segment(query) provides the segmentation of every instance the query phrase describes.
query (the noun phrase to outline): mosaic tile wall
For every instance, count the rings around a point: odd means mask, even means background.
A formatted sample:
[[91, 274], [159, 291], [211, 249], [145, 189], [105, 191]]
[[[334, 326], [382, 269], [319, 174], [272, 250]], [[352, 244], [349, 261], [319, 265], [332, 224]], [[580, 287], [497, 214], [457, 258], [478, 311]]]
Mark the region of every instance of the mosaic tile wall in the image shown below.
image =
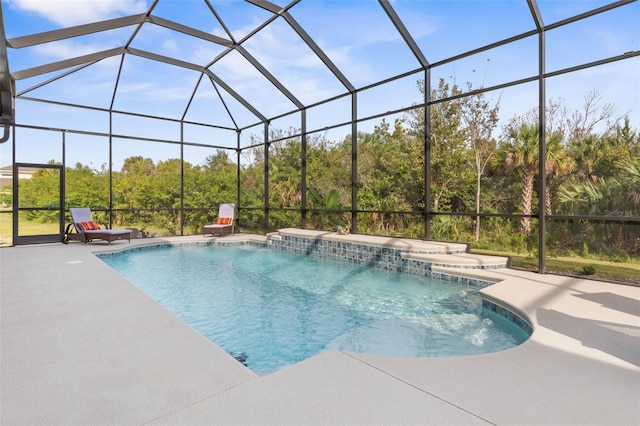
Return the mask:
[[415, 259], [406, 259], [402, 257], [402, 253], [432, 254], [440, 254], [440, 251], [412, 251], [386, 247], [339, 241], [324, 240], [293, 236], [282, 235], [277, 238], [269, 240], [268, 245], [274, 249], [316, 256], [322, 258], [345, 261], [357, 264], [407, 273], [484, 287], [494, 283], [489, 281], [441, 273], [432, 272], [432, 263]]
[[517, 314], [510, 310], [496, 303], [486, 299], [482, 298], [482, 307], [495, 313], [505, 318], [514, 323], [518, 326], [525, 332], [530, 335], [532, 334], [533, 330], [532, 326], [525, 320]]
[[464, 284], [469, 285], [481, 287], [486, 287], [490, 285], [494, 284], [494, 282], [476, 278], [459, 275], [448, 274], [436, 271], [434, 270], [430, 276], [433, 278]]

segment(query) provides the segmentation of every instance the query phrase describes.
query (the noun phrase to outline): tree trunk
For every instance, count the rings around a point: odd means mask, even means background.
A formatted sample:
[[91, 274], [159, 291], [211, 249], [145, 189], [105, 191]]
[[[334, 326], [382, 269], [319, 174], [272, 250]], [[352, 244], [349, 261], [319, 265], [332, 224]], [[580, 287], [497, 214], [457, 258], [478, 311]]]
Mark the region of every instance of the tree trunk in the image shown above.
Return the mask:
[[545, 187], [545, 212], [548, 216], [552, 214], [552, 200], [551, 195], [552, 195], [550, 187], [548, 181]]
[[475, 201], [476, 207], [476, 213], [478, 214], [475, 218], [475, 241], [479, 241], [480, 235], [480, 215], [479, 217], [480, 209], [480, 203], [481, 181], [481, 176], [478, 172], [477, 176], [476, 189], [476, 197]]
[[529, 216], [532, 210], [531, 208], [532, 204], [534, 183], [535, 173], [527, 172], [523, 179], [522, 202], [522, 213], [527, 216], [522, 218], [521, 220], [522, 228], [528, 236], [531, 232], [531, 221]]

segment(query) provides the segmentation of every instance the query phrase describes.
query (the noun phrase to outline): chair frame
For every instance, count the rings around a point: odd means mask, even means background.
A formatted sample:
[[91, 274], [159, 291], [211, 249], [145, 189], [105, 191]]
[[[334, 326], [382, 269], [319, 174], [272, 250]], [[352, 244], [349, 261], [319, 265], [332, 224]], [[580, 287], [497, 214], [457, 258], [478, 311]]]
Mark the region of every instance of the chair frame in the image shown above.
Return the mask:
[[[104, 224], [100, 224], [106, 229], [92, 230], [85, 230], [80, 221], [76, 223], [77, 217], [74, 217], [74, 212], [79, 215], [90, 215], [91, 219], [94, 219], [90, 209], [81, 207], [76, 208], [69, 208], [69, 211], [72, 217], [72, 223], [67, 225], [65, 232], [65, 237], [62, 242], [66, 244], [70, 241], [79, 241], [83, 244], [86, 244], [95, 240], [102, 240], [107, 241], [109, 245], [114, 241], [123, 240], [127, 240], [130, 244], [131, 235], [132, 231], [129, 229], [110, 229]], [[72, 227], [77, 232], [73, 233], [70, 232]]]
[[[202, 232], [203, 236], [218, 234], [223, 235], [225, 234], [225, 231], [229, 230], [232, 235], [237, 229], [237, 224], [235, 216], [235, 203], [227, 203], [225, 204], [220, 204], [217, 218], [231, 218], [231, 224], [216, 224], [215, 221], [211, 224], [203, 226]], [[227, 216], [230, 212], [231, 216]]]

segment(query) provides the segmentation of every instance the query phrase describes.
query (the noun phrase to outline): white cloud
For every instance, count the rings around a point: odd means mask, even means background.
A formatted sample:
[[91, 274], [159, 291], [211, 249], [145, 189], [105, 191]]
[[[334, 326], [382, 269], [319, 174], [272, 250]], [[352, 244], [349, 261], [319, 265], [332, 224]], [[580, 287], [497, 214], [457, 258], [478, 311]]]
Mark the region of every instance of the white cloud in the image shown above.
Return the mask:
[[93, 53], [111, 48], [112, 46], [93, 44], [91, 45], [70, 40], [62, 40], [56, 42], [48, 43], [41, 45], [34, 46], [34, 52], [43, 57], [48, 57], [57, 60], [70, 58]]
[[291, 30], [285, 25], [278, 21], [265, 28], [262, 29], [243, 45], [268, 69], [290, 69], [291, 67], [300, 68], [312, 68], [323, 66], [319, 59], [305, 43]]
[[[167, 52], [174, 53], [179, 52], [179, 48], [178, 44], [175, 40], [167, 39], [162, 42], [163, 51], [169, 51]], [[164, 52], [165, 56], [170, 56], [165, 53]]]
[[125, 94], [138, 93], [142, 93], [140, 92], [146, 93], [155, 88], [154, 84], [147, 82], [142, 83], [120, 84], [118, 87], [118, 93], [122, 95]]
[[70, 26], [88, 23], [128, 15], [139, 13], [146, 11], [147, 5], [145, 0], [8, 0], [8, 6], [37, 14], [61, 26]]

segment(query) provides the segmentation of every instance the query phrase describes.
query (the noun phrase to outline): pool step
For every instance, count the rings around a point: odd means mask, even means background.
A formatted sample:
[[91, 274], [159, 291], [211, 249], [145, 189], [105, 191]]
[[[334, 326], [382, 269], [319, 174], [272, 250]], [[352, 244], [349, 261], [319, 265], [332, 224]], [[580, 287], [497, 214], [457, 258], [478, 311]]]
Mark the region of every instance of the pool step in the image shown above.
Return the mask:
[[280, 241], [282, 240], [282, 236], [277, 232], [266, 233], [267, 241], [268, 243], [273, 240]]
[[507, 268], [508, 257], [466, 253], [448, 254], [431, 254], [409, 253], [402, 253], [402, 258], [417, 260], [427, 262], [432, 264], [432, 266], [459, 269], [490, 269]]
[[[457, 268], [437, 266], [432, 266], [431, 270], [434, 275], [443, 278], [442, 276], [457, 277], [465, 277], [468, 279], [474, 279], [483, 282], [499, 282], [504, 280], [505, 278], [503, 271], [507, 270], [506, 268], [484, 269]], [[445, 278], [443, 279], [452, 280], [451, 278]]]
[[292, 228], [285, 228], [273, 233], [267, 234], [267, 238], [273, 240], [282, 240], [283, 237], [295, 237], [309, 239], [329, 241], [343, 242], [390, 248], [412, 252], [440, 254], [447, 254], [464, 253], [467, 249], [467, 244], [436, 241], [429, 241], [392, 237], [376, 236], [360, 234], [353, 234], [341, 235], [335, 232]]
[[[300, 251], [308, 251], [323, 257], [337, 258], [344, 257], [344, 260], [362, 262], [380, 262], [372, 257], [376, 251], [369, 247], [378, 247], [391, 249], [399, 251], [401, 258], [429, 264], [429, 268], [436, 267], [463, 270], [481, 270], [507, 268], [508, 258], [500, 256], [467, 253], [467, 244], [457, 243], [377, 236], [358, 234], [341, 235], [335, 232], [292, 228], [287, 228], [267, 234], [267, 242], [276, 246], [284, 245], [289, 249]], [[361, 252], [362, 256], [353, 254], [351, 250]], [[386, 259], [382, 262], [395, 262], [395, 260]]]

